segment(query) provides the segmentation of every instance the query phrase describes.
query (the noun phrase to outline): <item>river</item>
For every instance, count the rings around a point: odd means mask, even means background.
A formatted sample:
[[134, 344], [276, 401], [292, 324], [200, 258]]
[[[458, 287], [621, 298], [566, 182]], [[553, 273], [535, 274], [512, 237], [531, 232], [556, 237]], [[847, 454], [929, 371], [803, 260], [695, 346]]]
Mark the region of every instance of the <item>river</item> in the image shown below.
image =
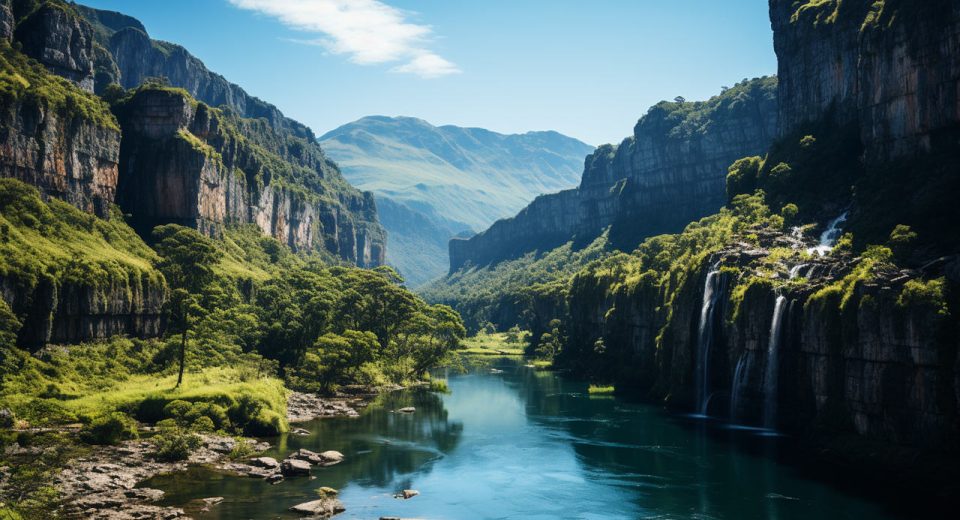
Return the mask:
[[[317, 487], [335, 487], [348, 510], [336, 519], [376, 519], [382, 516], [427, 519], [760, 519], [776, 520], [822, 518], [877, 519], [898, 518], [885, 507], [852, 489], [840, 491], [837, 484], [807, 477], [795, 464], [784, 462], [789, 439], [694, 418], [670, 415], [657, 406], [588, 394], [586, 384], [524, 366], [522, 360], [502, 358], [472, 366], [466, 374], [449, 374], [449, 395], [413, 389], [381, 396], [357, 418], [325, 419], [303, 424], [313, 435], [280, 437], [267, 455], [279, 458], [300, 448], [342, 451], [347, 459], [337, 466], [313, 469], [314, 479], [289, 479], [275, 486], [254, 478], [227, 476], [199, 466], [186, 473], [157, 477], [143, 484], [166, 491], [165, 504], [185, 507], [191, 515], [201, 520], [298, 518], [286, 508], [316, 498]], [[225, 500], [205, 513], [199, 511], [198, 498], [222, 496]], [[408, 500], [392, 498], [401, 489], [417, 489], [421, 495]], [[413, 415], [392, 412], [407, 405], [417, 407]]]

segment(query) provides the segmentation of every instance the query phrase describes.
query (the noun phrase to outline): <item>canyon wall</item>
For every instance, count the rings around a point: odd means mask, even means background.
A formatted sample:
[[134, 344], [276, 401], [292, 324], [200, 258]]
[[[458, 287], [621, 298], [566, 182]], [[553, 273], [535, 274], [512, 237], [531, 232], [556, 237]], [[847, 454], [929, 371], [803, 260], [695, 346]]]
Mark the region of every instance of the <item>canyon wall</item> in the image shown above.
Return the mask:
[[[276, 139], [273, 130], [198, 103], [181, 89], [159, 88], [142, 88], [119, 108], [123, 134], [118, 202], [125, 211], [131, 213], [134, 227], [145, 232], [159, 224], [172, 222], [193, 227], [215, 237], [225, 224], [254, 223], [264, 232], [296, 250], [322, 249], [361, 267], [381, 266], [384, 255], [384, 235], [376, 221], [376, 208], [372, 195], [351, 189], [340, 177], [335, 165], [326, 160], [312, 141]], [[291, 148], [296, 148], [296, 162], [291, 162]]]
[[575, 238], [588, 242], [599, 235], [605, 227], [612, 226], [611, 237], [617, 247], [629, 250], [647, 236], [678, 231], [690, 222], [717, 211], [726, 200], [725, 181], [728, 166], [739, 158], [763, 153], [775, 137], [777, 128], [776, 78], [762, 78], [743, 82], [706, 102], [688, 102], [680, 99], [655, 105], [637, 124], [633, 135], [618, 146], [604, 145], [587, 157], [580, 186], [575, 190], [540, 197], [514, 218], [499, 221], [485, 231], [467, 240], [453, 239], [450, 244], [451, 273], [466, 265], [484, 265], [512, 258], [531, 251], [549, 249]]

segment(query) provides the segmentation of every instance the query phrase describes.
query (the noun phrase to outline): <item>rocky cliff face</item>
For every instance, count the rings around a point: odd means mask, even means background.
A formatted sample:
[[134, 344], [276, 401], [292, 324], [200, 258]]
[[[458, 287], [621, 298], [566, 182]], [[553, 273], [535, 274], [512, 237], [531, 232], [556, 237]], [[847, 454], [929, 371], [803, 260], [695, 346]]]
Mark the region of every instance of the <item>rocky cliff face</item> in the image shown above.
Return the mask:
[[93, 36], [90, 26], [75, 14], [70, 7], [54, 3], [45, 3], [23, 19], [19, 21], [16, 27], [15, 38], [21, 45], [24, 53], [42, 63], [52, 72], [74, 82], [84, 90], [92, 92], [94, 88], [93, 59]]
[[781, 135], [789, 134], [808, 122], [833, 116], [838, 124], [858, 121], [868, 163], [879, 163], [900, 157], [933, 151], [939, 147], [954, 146], [960, 120], [960, 95], [957, 90], [960, 73], [960, 5], [948, 0], [917, 2], [894, 0], [875, 2], [868, 0], [813, 2], [798, 2], [790, 0], [770, 0], [770, 9], [776, 51], [779, 59]]
[[213, 107], [228, 106], [245, 118], [265, 118], [275, 130], [290, 132], [299, 137], [313, 139], [314, 135], [308, 127], [285, 116], [274, 106], [246, 93], [242, 88], [208, 69], [201, 61], [179, 45], [151, 39], [142, 23], [131, 17], [119, 13], [78, 6], [79, 13], [94, 26], [99, 43], [108, 53], [111, 62], [103, 65], [104, 74], [98, 76], [96, 87], [99, 92], [111, 83], [118, 83], [125, 89], [135, 88], [149, 78], [165, 78], [173, 86], [185, 89], [195, 98]]
[[0, 133], [0, 177], [13, 177], [38, 187], [46, 196], [60, 198], [84, 210], [106, 218], [115, 196], [118, 173], [118, 161], [120, 146], [120, 135], [118, 129], [99, 125], [95, 122], [55, 110], [50, 107], [25, 101], [9, 102], [0, 113], [0, 124], [7, 130]]
[[315, 142], [303, 140], [287, 141], [268, 127], [260, 128], [257, 122], [237, 118], [195, 101], [182, 90], [163, 88], [143, 88], [120, 108], [123, 136], [118, 201], [124, 210], [133, 214], [133, 225], [144, 232], [159, 224], [172, 222], [194, 227], [214, 237], [225, 224], [254, 222], [264, 232], [297, 250], [325, 250], [359, 266], [382, 265], [384, 257], [384, 237], [376, 218], [376, 208], [372, 195], [354, 190], [342, 180], [335, 166], [324, 158]]
[[467, 264], [482, 265], [510, 258], [541, 248], [552, 248], [575, 237], [589, 241], [609, 226], [615, 246], [630, 249], [648, 235], [680, 231], [687, 223], [719, 210], [725, 199], [725, 179], [729, 165], [741, 157], [763, 153], [775, 137], [777, 126], [776, 79], [764, 78], [743, 83], [706, 102], [690, 103], [683, 101], [657, 104], [637, 123], [633, 135], [618, 146], [604, 145], [587, 158], [579, 189], [539, 198], [514, 218], [497, 222], [489, 229], [468, 240], [453, 240], [450, 245], [451, 273]]
[[53, 283], [48, 280], [41, 281], [37, 286], [27, 289], [18, 284], [17, 280], [0, 277], [0, 297], [19, 315], [24, 318], [17, 341], [19, 345], [30, 348], [38, 348], [50, 343], [59, 344], [98, 340], [120, 335], [144, 338], [158, 336], [162, 329], [162, 307], [166, 297], [166, 285], [147, 279], [134, 279], [127, 282], [102, 285], [71, 283]]

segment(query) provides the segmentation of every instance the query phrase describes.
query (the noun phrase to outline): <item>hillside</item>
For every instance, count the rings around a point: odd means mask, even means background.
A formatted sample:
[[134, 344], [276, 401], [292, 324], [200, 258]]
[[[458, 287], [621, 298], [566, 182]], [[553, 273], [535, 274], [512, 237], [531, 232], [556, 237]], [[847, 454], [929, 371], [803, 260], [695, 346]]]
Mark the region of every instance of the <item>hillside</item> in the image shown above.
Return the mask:
[[390, 236], [401, 248], [388, 253], [387, 262], [398, 267], [414, 287], [443, 274], [447, 268], [446, 242], [459, 232], [482, 230], [498, 219], [511, 215], [539, 195], [577, 185], [584, 157], [594, 149], [589, 145], [554, 132], [532, 132], [516, 135], [505, 135], [482, 129], [434, 125], [416, 118], [370, 116], [336, 129], [319, 138], [323, 148], [340, 166], [346, 179], [361, 189], [373, 191], [380, 200], [390, 199], [392, 211], [382, 221]]

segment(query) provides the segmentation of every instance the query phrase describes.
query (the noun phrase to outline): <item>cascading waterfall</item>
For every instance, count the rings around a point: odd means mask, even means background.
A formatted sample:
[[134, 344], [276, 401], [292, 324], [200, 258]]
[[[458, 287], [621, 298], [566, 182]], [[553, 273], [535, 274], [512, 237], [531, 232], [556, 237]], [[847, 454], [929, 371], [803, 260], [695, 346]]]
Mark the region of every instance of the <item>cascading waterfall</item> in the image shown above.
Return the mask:
[[764, 427], [774, 429], [776, 425], [779, 357], [782, 324], [785, 316], [784, 312], [787, 300], [785, 296], [777, 296], [769, 335], [766, 371], [763, 384], [764, 396]]
[[809, 265], [807, 264], [798, 264], [790, 269], [789, 274], [789, 279], [794, 279], [798, 277], [803, 269]]
[[747, 350], [741, 354], [736, 367], [732, 384], [729, 416], [732, 421], [738, 420], [740, 410], [743, 390], [746, 387], [747, 379], [753, 364], [753, 351]]
[[720, 295], [719, 286], [719, 263], [716, 263], [708, 274], [705, 282], [702, 305], [699, 323], [696, 371], [698, 406], [699, 413], [705, 415], [709, 398], [709, 351], [713, 341], [714, 315], [717, 301]]
[[826, 230], [820, 235], [820, 241], [818, 245], [807, 249], [808, 254], [820, 256], [824, 256], [832, 250], [840, 236], [842, 230], [839, 226], [846, 221], [848, 217], [848, 212], [843, 212], [840, 216], [829, 222]]

